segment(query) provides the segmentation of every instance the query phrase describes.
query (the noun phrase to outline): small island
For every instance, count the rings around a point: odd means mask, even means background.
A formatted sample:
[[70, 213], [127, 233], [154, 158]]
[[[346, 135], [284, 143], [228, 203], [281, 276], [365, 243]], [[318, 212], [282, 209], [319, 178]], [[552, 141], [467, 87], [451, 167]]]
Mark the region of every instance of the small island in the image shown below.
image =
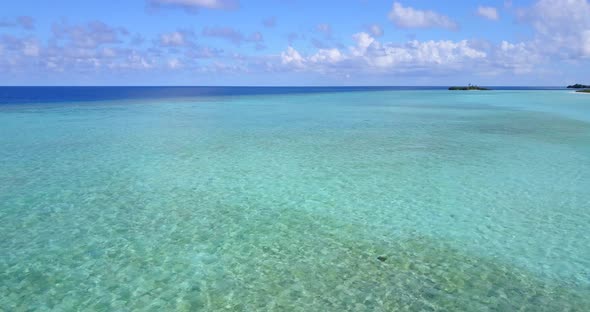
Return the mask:
[[449, 90], [460, 90], [464, 91], [475, 90], [485, 91], [483, 90], [492, 90], [487, 88], [481, 87], [474, 85], [469, 84], [468, 86], [457, 86], [449, 87], [448, 91]]
[[576, 92], [585, 93], [590, 93], [590, 88], [588, 89], [577, 90]]
[[567, 88], [578, 89], [590, 89], [590, 85], [575, 84], [573, 85], [568, 85]]

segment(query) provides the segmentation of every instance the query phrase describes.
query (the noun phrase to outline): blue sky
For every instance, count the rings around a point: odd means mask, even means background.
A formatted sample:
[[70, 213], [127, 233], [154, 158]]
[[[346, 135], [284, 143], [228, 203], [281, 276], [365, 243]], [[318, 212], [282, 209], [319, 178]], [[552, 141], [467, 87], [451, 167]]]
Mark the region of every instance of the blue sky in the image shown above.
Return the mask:
[[562, 85], [575, 82], [590, 83], [590, 3], [586, 0], [462, 1], [409, 0], [391, 1], [377, 0], [319, 1], [297, 0], [98, 0], [8, 1], [2, 3], [0, 13], [0, 85], [441, 85], [475, 83], [485, 85]]

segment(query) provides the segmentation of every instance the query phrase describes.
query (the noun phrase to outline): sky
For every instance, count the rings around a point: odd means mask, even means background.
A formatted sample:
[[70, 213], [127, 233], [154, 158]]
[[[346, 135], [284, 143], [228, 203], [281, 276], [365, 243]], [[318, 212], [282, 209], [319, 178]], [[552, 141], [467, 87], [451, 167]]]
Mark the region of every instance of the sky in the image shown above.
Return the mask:
[[469, 83], [492, 86], [524, 85], [535, 86], [558, 86], [575, 83], [590, 83], [590, 0], [477, 0], [473, 1], [405, 0], [169, 0], [0, 0], [0, 85], [232, 85], [263, 86], [428, 85], [465, 85]]

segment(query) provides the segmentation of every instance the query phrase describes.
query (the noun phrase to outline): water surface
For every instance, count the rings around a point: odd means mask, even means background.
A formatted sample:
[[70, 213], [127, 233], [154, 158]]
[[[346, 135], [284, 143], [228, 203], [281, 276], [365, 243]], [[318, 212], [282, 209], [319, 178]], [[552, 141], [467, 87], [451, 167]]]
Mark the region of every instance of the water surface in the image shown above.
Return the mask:
[[28, 99], [4, 88], [0, 117], [0, 310], [100, 310], [192, 311], [196, 310], [329, 311], [459, 311], [589, 311], [590, 303], [590, 97], [561, 90], [499, 90], [487, 92], [452, 92], [444, 90], [322, 90], [318, 92], [257, 92], [252, 90], [197, 94], [154, 89], [146, 95], [120, 89], [116, 96], [94, 97], [65, 89], [62, 97], [35, 88]]

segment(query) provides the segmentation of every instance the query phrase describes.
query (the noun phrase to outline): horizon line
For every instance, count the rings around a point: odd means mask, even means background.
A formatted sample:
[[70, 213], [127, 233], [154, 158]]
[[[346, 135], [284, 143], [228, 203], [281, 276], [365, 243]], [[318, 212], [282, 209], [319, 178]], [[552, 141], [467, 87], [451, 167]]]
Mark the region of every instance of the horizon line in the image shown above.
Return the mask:
[[[217, 87], [238, 88], [349, 88], [353, 87], [362, 88], [378, 88], [411, 87], [441, 87], [462, 86], [464, 85], [0, 85], [0, 88], [19, 87], [180, 87], [184, 87], [188, 88], [193, 87], [208, 87], [213, 88]], [[478, 84], [474, 86], [501, 87], [551, 87], [558, 88], [562, 87], [566, 89], [567, 85], [490, 85]]]

